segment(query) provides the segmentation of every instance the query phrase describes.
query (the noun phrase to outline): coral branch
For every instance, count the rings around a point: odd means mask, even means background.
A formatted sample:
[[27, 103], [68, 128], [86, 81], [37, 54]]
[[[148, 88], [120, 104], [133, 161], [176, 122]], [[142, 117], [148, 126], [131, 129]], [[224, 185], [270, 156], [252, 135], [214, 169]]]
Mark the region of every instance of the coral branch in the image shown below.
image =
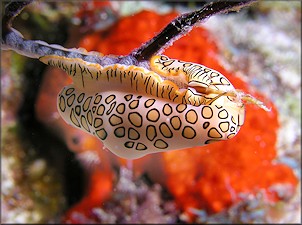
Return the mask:
[[7, 4], [5, 8], [5, 13], [2, 19], [2, 38], [6, 36], [11, 29], [13, 20], [25, 7], [33, 1], [34, 0], [29, 0], [27, 1], [13, 1]]
[[228, 1], [222, 1], [218, 0], [209, 3], [205, 5], [200, 9], [192, 12], [181, 15], [175, 19], [170, 23], [156, 36], [152, 39], [143, 44], [141, 47], [133, 51], [131, 54], [133, 56], [139, 61], [148, 60], [152, 55], [159, 54], [167, 47], [171, 45], [174, 41], [180, 38], [190, 31], [197, 23], [205, 20], [211, 16], [219, 13], [223, 13], [228, 12], [232, 10], [238, 10], [243, 7], [250, 3], [256, 1], [254, 0]]
[[12, 1], [6, 5], [4, 14], [2, 18], [2, 27], [1, 46], [1, 50], [12, 50], [22, 55], [32, 58], [39, 58], [46, 55], [56, 55], [63, 56], [71, 58], [79, 58], [84, 59], [89, 62], [101, 63], [101, 65], [113, 63], [110, 57], [103, 57], [99, 54], [94, 52], [90, 53], [83, 49], [75, 49], [77, 48], [68, 49], [58, 45], [54, 44], [49, 44], [43, 41], [37, 40], [27, 40], [23, 38], [22, 34], [13, 28], [12, 25], [13, 21], [17, 15], [19, 15], [24, 8], [34, 0], [27, 1]]

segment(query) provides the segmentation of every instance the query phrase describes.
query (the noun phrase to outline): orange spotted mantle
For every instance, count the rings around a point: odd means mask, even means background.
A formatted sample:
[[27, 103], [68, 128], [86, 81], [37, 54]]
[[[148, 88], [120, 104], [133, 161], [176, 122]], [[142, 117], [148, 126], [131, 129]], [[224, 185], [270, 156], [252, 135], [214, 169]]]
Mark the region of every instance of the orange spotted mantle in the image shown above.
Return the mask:
[[[154, 182], [161, 182], [174, 197], [179, 206], [189, 214], [189, 207], [205, 209], [210, 212], [219, 212], [239, 200], [238, 194], [242, 192], [249, 193], [254, 193], [263, 188], [273, 201], [282, 198], [275, 192], [269, 188], [275, 184], [290, 184], [293, 190], [297, 183], [297, 179], [290, 168], [284, 165], [272, 163], [276, 156], [275, 142], [277, 137], [276, 133], [279, 126], [276, 108], [270, 103], [272, 110], [268, 113], [259, 108], [252, 105], [246, 105], [247, 111], [245, 124], [235, 138], [222, 143], [217, 143], [204, 147], [192, 148], [188, 151], [182, 150], [150, 155], [134, 161], [134, 172], [147, 172], [152, 177]], [[178, 14], [172, 13], [165, 15], [158, 15], [152, 12], [144, 11], [132, 16], [123, 18], [111, 29], [106, 34], [99, 32], [87, 35], [81, 40], [80, 45], [89, 51], [96, 50], [105, 54], [114, 54], [121, 55], [126, 54], [150, 38]], [[246, 92], [250, 92], [248, 84], [224, 69], [215, 58], [218, 53], [216, 45], [206, 30], [202, 28], [194, 28], [190, 33], [165, 51], [165, 55], [187, 61], [194, 61], [219, 71], [226, 76], [235, 87]], [[73, 211], [87, 213], [93, 206], [99, 206], [110, 197], [110, 191], [106, 188], [107, 197], [97, 197], [102, 189], [101, 183], [105, 182], [105, 187], [111, 187], [113, 182], [111, 175], [104, 180], [104, 176], [91, 175], [91, 182], [86, 197], [66, 215], [66, 221], [73, 222], [70, 217]], [[99, 143], [87, 137], [86, 144], [90, 139], [89, 150], [99, 152]], [[256, 97], [263, 98], [260, 93], [253, 93]], [[110, 174], [110, 165], [107, 164], [106, 170]], [[102, 158], [110, 159], [102, 153]], [[158, 168], [162, 168], [159, 177]], [[101, 173], [96, 170], [95, 174]], [[132, 35], [137, 33], [141, 35]]]

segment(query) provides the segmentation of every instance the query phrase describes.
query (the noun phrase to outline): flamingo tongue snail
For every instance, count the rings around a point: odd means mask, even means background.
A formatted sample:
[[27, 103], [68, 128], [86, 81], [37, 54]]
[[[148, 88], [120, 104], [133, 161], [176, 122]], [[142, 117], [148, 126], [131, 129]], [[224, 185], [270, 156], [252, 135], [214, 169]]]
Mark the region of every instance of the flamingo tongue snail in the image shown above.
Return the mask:
[[[172, 60], [165, 56], [155, 56], [151, 58], [150, 65], [156, 72], [141, 67], [116, 64], [103, 67], [98, 64], [88, 63], [80, 59], [72, 59], [55, 56], [45, 56], [40, 58], [42, 62], [64, 69], [73, 79], [73, 84], [63, 88], [58, 97], [58, 108], [61, 115], [67, 123], [91, 133], [101, 139], [106, 147], [121, 157], [130, 158], [136, 158], [151, 153], [202, 145], [217, 141], [231, 138], [236, 135], [244, 121], [244, 106], [238, 99], [223, 94], [235, 90], [231, 83], [219, 73], [200, 65]], [[197, 85], [222, 92], [220, 95], [199, 93], [193, 88]], [[169, 77], [168, 71], [175, 73]]]
[[[245, 112], [244, 101], [256, 104], [266, 110], [268, 110], [261, 102], [249, 95], [236, 90], [227, 78], [218, 72], [202, 65], [168, 58], [167, 56], [157, 54], [178, 37], [189, 31], [194, 24], [213, 14], [230, 10], [235, 7], [240, 7], [252, 1], [230, 2], [222, 2], [218, 1], [206, 5], [200, 10], [182, 15], [167, 25], [165, 29], [152, 39], [126, 56], [102, 56], [98, 53], [86, 51], [82, 49], [69, 49], [39, 41], [24, 40], [17, 32], [10, 27], [11, 21], [26, 4], [11, 3], [7, 7], [5, 28], [2, 43], [5, 49], [11, 49], [29, 57], [38, 58], [43, 63], [63, 69], [73, 80], [72, 84], [63, 88], [58, 96], [57, 103], [59, 113], [66, 122], [99, 138], [107, 148], [115, 154], [123, 158], [134, 159], [152, 153], [186, 148], [208, 144], [217, 141], [230, 139], [237, 134], [244, 122], [244, 116]], [[15, 13], [10, 13], [13, 8]]]

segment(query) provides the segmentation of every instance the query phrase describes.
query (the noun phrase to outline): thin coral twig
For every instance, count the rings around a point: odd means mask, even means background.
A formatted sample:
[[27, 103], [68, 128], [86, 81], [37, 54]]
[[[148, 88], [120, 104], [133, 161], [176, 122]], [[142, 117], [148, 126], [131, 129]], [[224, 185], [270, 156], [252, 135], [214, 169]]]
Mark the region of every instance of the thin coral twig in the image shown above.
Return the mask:
[[180, 38], [190, 31], [198, 22], [201, 22], [212, 16], [216, 14], [229, 12], [235, 10], [237, 11], [243, 7], [251, 3], [257, 1], [255, 0], [227, 1], [216, 0], [205, 5], [200, 9], [189, 13], [183, 14], [178, 17], [171, 22], [156, 36], [131, 53], [138, 61], [150, 59], [153, 55], [160, 54], [164, 49], [172, 44], [176, 40]]

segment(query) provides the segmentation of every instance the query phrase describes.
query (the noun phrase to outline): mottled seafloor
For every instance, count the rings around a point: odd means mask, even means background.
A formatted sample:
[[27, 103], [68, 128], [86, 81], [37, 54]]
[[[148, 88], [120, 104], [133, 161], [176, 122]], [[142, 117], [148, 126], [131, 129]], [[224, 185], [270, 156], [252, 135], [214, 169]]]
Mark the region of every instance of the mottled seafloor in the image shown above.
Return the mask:
[[[301, 91], [301, 1], [295, 1], [263, 1], [250, 9], [254, 17], [246, 16], [246, 11], [224, 15], [215, 16], [207, 20], [203, 25], [213, 33], [219, 44], [222, 53], [220, 57], [226, 68], [237, 70], [238, 74], [275, 103], [279, 112], [280, 126], [277, 145], [278, 153], [277, 161], [292, 167], [299, 180], [298, 188], [294, 197], [287, 202], [272, 206], [262, 202], [261, 197], [235, 205], [226, 211], [215, 215], [206, 215], [203, 211], [195, 212], [200, 215], [199, 222], [204, 223], [258, 222], [269, 223], [301, 223]], [[67, 169], [61, 171], [57, 168], [64, 168], [64, 162], [57, 157], [59, 143], [55, 139], [48, 140], [48, 132], [42, 133], [46, 136], [41, 142], [48, 141], [55, 154], [49, 150], [45, 155], [36, 150], [42, 146], [32, 144], [28, 138], [31, 132], [22, 130], [22, 121], [26, 121], [19, 109], [19, 105], [32, 104], [23, 96], [29, 83], [28, 79], [39, 79], [35, 77], [31, 78], [24, 75], [24, 70], [34, 66], [23, 57], [11, 52], [1, 52], [1, 223], [52, 223], [57, 222], [68, 204], [66, 199], [64, 185], [64, 175]], [[163, 200], [159, 198], [160, 185], [155, 185], [151, 188], [141, 182], [131, 180], [131, 175], [126, 168], [122, 168], [121, 175], [117, 188], [120, 193], [133, 193], [133, 197], [139, 199], [142, 195], [146, 195], [145, 204], [159, 205]], [[174, 209], [173, 203], [167, 202], [165, 214], [157, 208], [146, 215], [143, 207], [139, 209], [145, 219], [153, 222], [172, 223], [183, 218], [180, 212]], [[130, 15], [145, 8], [152, 9], [160, 8], [162, 12], [171, 10], [172, 6], [161, 2], [125, 2], [119, 4], [118, 10], [121, 15]], [[39, 6], [41, 17], [34, 18], [43, 26], [44, 20], [56, 21], [58, 12], [41, 1]], [[60, 15], [70, 19], [77, 8], [76, 3], [70, 4], [59, 4], [58, 10], [65, 11]], [[175, 4], [179, 12], [192, 11], [196, 5], [192, 4]], [[110, 222], [116, 218], [99, 208], [96, 214]], [[49, 32], [49, 35], [60, 36], [59, 29], [52, 27], [44, 30], [38, 30], [34, 32]], [[133, 215], [128, 222], [135, 222], [137, 218]], [[34, 7], [30, 7], [29, 12], [34, 12]], [[26, 20], [26, 13], [21, 19]], [[33, 121], [33, 127], [38, 125]], [[22, 137], [18, 134], [27, 134]], [[245, 30], [238, 29], [243, 26]]]

